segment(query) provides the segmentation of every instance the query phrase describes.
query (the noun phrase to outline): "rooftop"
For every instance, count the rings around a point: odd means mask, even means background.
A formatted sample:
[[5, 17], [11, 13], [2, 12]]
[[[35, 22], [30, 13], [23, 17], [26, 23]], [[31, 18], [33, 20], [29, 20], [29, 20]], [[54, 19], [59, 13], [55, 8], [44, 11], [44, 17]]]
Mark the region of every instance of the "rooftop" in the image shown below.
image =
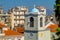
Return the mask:
[[30, 11], [33, 13], [34, 12], [38, 12], [40, 11], [36, 8], [34, 8]]

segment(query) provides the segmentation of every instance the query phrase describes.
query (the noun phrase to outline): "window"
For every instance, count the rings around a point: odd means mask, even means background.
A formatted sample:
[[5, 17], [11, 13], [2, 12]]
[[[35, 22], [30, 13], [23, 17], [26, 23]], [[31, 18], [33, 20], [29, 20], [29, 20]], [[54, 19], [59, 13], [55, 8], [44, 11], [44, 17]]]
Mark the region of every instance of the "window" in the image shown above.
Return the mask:
[[18, 24], [16, 23], [14, 23], [14, 26], [18, 26]]
[[19, 19], [19, 16], [17, 16], [17, 19]]
[[24, 16], [20, 16], [20, 19], [25, 19], [25, 17]]
[[24, 27], [24, 20], [20, 20], [20, 24], [19, 25], [20, 27]]
[[0, 33], [2, 33], [2, 29], [0, 27]]
[[19, 14], [19, 12], [15, 12], [17, 13], [18, 16]]
[[24, 12], [20, 12], [20, 15], [24, 15]]
[[20, 24], [24, 24], [24, 20], [20, 20]]
[[41, 16], [40, 21], [40, 27], [44, 26], [43, 25], [43, 18]]
[[30, 17], [30, 27], [34, 27], [34, 18], [32, 17]]
[[19, 20], [17, 20], [17, 24], [19, 24]]

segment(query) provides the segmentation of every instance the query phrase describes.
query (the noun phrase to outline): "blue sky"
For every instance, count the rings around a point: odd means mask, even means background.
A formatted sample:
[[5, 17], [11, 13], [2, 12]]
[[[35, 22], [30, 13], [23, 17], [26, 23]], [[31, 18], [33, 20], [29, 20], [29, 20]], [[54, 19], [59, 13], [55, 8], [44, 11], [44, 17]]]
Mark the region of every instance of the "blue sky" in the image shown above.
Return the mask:
[[0, 6], [1, 4], [4, 10], [5, 11], [6, 11], [11, 8], [18, 6], [26, 6], [30, 9], [32, 9], [35, 3], [36, 6], [43, 6], [50, 10], [53, 10], [53, 7], [55, 3], [55, 0], [0, 0]]

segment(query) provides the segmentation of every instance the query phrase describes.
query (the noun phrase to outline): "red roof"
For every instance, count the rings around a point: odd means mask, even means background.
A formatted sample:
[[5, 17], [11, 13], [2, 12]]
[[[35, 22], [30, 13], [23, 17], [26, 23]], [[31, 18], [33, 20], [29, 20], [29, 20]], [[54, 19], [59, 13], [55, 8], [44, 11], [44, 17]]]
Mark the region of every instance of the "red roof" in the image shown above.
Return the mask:
[[13, 35], [11, 36], [16, 35], [20, 35], [22, 34], [13, 30], [7, 29], [9, 30], [5, 30], [4, 32], [6, 36], [10, 36]]
[[24, 33], [24, 27], [16, 27], [16, 31], [20, 33]]
[[47, 27], [51, 29], [51, 32], [56, 32], [56, 30], [58, 27], [58, 25], [56, 24], [52, 24]]
[[5, 26], [5, 24], [0, 23], [0, 28], [6, 27]]

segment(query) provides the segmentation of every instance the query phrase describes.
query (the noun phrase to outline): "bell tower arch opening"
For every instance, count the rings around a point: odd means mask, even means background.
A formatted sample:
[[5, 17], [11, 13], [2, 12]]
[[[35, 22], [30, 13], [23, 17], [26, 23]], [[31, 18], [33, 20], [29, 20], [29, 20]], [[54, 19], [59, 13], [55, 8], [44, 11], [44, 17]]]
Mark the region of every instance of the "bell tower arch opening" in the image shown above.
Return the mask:
[[32, 17], [30, 17], [30, 27], [34, 27], [34, 18]]
[[43, 17], [41, 17], [40, 20], [40, 27], [43, 27]]

